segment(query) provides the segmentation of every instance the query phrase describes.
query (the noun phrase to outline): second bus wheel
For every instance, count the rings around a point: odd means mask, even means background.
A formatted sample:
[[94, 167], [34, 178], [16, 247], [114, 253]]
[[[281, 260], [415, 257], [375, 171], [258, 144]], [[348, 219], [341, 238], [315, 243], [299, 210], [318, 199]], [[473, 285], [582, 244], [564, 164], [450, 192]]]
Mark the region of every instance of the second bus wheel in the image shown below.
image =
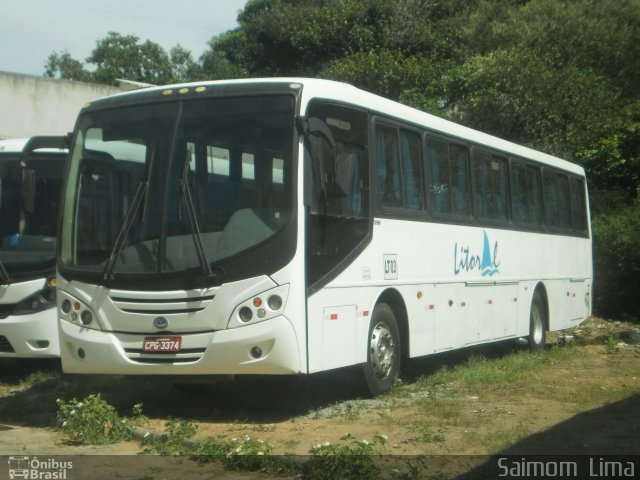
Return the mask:
[[532, 351], [538, 351], [544, 349], [546, 341], [546, 312], [543, 298], [537, 290], [533, 295], [530, 314], [530, 332], [528, 338], [528, 348]]
[[367, 360], [363, 367], [364, 378], [368, 392], [374, 396], [380, 395], [390, 390], [399, 374], [401, 357], [400, 338], [399, 331], [394, 313], [387, 304], [381, 303], [374, 308], [369, 327], [367, 342]]

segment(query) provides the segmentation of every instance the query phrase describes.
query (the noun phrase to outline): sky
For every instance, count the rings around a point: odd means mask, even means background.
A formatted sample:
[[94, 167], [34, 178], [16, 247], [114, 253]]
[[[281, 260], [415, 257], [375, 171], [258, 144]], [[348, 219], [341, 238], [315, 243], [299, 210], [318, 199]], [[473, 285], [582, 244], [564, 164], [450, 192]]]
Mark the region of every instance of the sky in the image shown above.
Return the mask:
[[149, 40], [158, 44], [167, 51], [178, 43], [191, 52], [195, 61], [206, 48], [210, 38], [237, 27], [237, 14], [244, 6], [247, 0], [100, 0], [96, 1], [78, 0], [3, 0], [0, 12], [0, 71], [43, 76], [47, 59], [51, 53], [69, 52], [71, 57], [84, 63], [95, 47], [97, 41], [106, 37], [109, 30], [124, 35], [136, 35], [142, 42]]

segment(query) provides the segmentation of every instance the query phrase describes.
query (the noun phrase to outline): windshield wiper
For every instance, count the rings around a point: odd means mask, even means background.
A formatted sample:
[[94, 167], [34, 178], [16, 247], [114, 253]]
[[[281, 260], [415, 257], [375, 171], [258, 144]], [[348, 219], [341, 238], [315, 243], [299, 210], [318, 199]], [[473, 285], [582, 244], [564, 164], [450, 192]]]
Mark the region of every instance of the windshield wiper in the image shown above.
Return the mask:
[[181, 181], [181, 188], [188, 215], [197, 256], [202, 268], [203, 273], [206, 277], [211, 279], [216, 277], [206, 256], [206, 253], [203, 246], [201, 234], [199, 229], [197, 215], [193, 201], [188, 180], [189, 163], [185, 161], [185, 167], [183, 171], [183, 175]]
[[130, 230], [134, 220], [142, 204], [142, 201], [145, 196], [149, 186], [149, 181], [140, 183], [129, 208], [126, 214], [121, 228], [119, 232], [105, 268], [103, 272], [103, 276], [104, 280], [112, 278], [113, 268], [114, 270], [117, 258], [123, 247], [125, 242], [129, 235]]
[[7, 285], [11, 283], [11, 278], [10, 276], [6, 270], [3, 262], [1, 258], [0, 259], [0, 282]]

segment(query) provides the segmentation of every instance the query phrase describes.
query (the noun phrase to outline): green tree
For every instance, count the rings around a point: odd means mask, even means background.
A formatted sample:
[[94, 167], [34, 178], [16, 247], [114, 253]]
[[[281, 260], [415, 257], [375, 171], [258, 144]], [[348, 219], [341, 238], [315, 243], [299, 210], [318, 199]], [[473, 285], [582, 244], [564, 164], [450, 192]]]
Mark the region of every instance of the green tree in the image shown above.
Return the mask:
[[168, 54], [159, 44], [147, 40], [143, 42], [136, 35], [123, 35], [110, 31], [105, 37], [96, 41], [96, 46], [86, 60], [86, 64], [72, 58], [68, 52], [53, 53], [49, 55], [45, 68], [45, 76], [115, 85], [121, 79], [157, 85], [194, 80], [202, 76], [202, 70], [199, 64], [192, 59], [191, 52], [179, 45], [174, 46]]
[[594, 307], [598, 313], [613, 316], [627, 315], [636, 320], [640, 321], [640, 306], [637, 300], [637, 277], [640, 270], [640, 204], [636, 203], [605, 215], [600, 215], [593, 221], [594, 267]]
[[[204, 52], [200, 57], [201, 69], [201, 78], [213, 80], [235, 78], [242, 78], [250, 76], [244, 65], [247, 63], [243, 57], [246, 51], [244, 45], [246, 41], [244, 32], [236, 30], [221, 35], [212, 39], [209, 43], [209, 49]], [[257, 73], [251, 76], [258, 75]]]
[[[588, 70], [582, 70], [572, 65], [559, 67], [551, 65], [542, 57], [529, 50], [509, 48], [469, 57], [464, 64], [449, 71], [443, 78], [449, 117], [454, 120], [480, 130], [566, 158], [574, 158], [583, 146], [596, 144], [619, 125], [619, 110], [623, 105], [616, 90], [601, 77]], [[588, 163], [589, 159], [583, 156], [583, 160]]]
[[91, 81], [92, 79], [91, 73], [86, 70], [81, 62], [72, 58], [68, 52], [65, 51], [56, 53], [55, 52], [50, 54], [45, 65], [45, 76], [53, 78], [58, 78], [81, 81]]
[[459, 0], [444, 2], [417, 0], [405, 0], [394, 2], [383, 0], [251, 0], [238, 17], [239, 27], [232, 34], [224, 36], [211, 46], [220, 52], [230, 61], [242, 67], [251, 75], [317, 75], [324, 71], [340, 71], [336, 65], [344, 58], [350, 66], [360, 58], [366, 62], [378, 52], [397, 52], [400, 56], [436, 59], [450, 58], [456, 54], [456, 37], [455, 18], [469, 8], [470, 2]]
[[171, 48], [169, 54], [169, 63], [171, 70], [171, 82], [184, 82], [193, 81], [200, 78], [202, 75], [202, 69], [199, 63], [193, 60], [191, 52], [183, 47], [179, 43], [177, 45]]
[[97, 41], [96, 47], [86, 61], [96, 66], [93, 75], [94, 80], [101, 83], [113, 83], [118, 79], [124, 79], [153, 84], [163, 84], [171, 82], [172, 74], [169, 56], [159, 45], [148, 40], [141, 44], [139, 37], [132, 35], [121, 35], [115, 32], [109, 32], [105, 38]]
[[[249, 0], [238, 16], [238, 28], [212, 38], [202, 56], [195, 62], [188, 51], [177, 45], [168, 55], [156, 44], [112, 32], [98, 43], [86, 66], [65, 52], [50, 54], [45, 75], [110, 83], [121, 78], [151, 83], [258, 76], [315, 76], [340, 80], [458, 122], [579, 163], [586, 167], [594, 215], [595, 263], [601, 273], [605, 265], [635, 265], [631, 243], [618, 242], [610, 248], [605, 247], [626, 232], [625, 225], [636, 225], [640, 178], [640, 0], [340, 0]], [[622, 290], [631, 277], [613, 267], [599, 280]], [[613, 307], [595, 294], [595, 309], [604, 314]], [[632, 295], [619, 297], [622, 302], [631, 301]], [[613, 214], [624, 211], [626, 216], [613, 218]]]
[[468, 48], [473, 52], [482, 54], [512, 46], [528, 51], [545, 58], [548, 64], [557, 67], [572, 65], [581, 70], [589, 70], [610, 80], [613, 87], [627, 97], [640, 95], [640, 85], [636, 79], [640, 73], [640, 2], [636, 0], [534, 0], [522, 1], [484, 0], [470, 16], [465, 28]]

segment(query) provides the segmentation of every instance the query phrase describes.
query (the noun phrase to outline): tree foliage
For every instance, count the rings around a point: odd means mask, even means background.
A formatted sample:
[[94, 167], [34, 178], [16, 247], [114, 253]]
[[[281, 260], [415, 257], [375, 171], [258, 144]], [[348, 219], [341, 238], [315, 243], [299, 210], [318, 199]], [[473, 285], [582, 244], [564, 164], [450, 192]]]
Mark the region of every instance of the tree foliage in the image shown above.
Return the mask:
[[[280, 76], [314, 76], [340, 80], [472, 127], [582, 164], [588, 172], [597, 251], [596, 268], [603, 269], [603, 256], [613, 251], [602, 246], [625, 233], [640, 239], [637, 219], [640, 177], [640, 0], [328, 0], [249, 0], [238, 16], [238, 28], [212, 38], [202, 56], [194, 61], [189, 52], [178, 46], [166, 53], [155, 43], [111, 32], [106, 38], [99, 40], [86, 65], [64, 52], [50, 54], [45, 75], [112, 84], [117, 77], [151, 83], [239, 77]], [[627, 269], [616, 276], [614, 271], [597, 288], [615, 290], [629, 278]], [[613, 205], [627, 213], [615, 221], [606, 221]], [[616, 255], [623, 255], [627, 246], [619, 242]], [[599, 302], [595, 308], [610, 309], [610, 304]], [[624, 307], [640, 317], [638, 307]], [[620, 260], [617, 265], [636, 265]]]
[[86, 61], [90, 66], [71, 58], [68, 52], [52, 53], [48, 58], [45, 68], [45, 76], [115, 85], [119, 79], [159, 85], [174, 82], [187, 81], [199, 75], [200, 67], [193, 59], [190, 52], [179, 45], [174, 46], [168, 53], [159, 45], [149, 40], [142, 42], [136, 35], [124, 35], [114, 32], [109, 32], [106, 37], [97, 41], [96, 46]]

